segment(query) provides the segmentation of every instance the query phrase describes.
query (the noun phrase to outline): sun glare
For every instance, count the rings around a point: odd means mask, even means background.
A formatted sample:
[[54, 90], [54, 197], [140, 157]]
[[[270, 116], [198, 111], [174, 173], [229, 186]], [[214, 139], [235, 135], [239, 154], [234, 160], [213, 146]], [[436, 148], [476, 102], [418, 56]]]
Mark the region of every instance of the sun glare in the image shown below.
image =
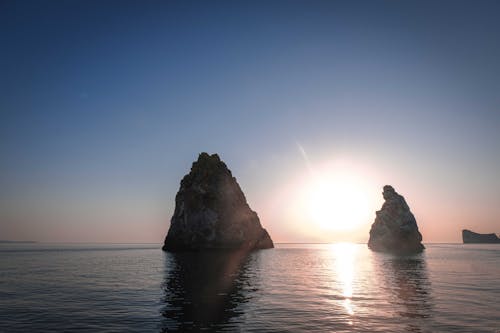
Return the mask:
[[370, 205], [367, 193], [368, 193], [366, 186], [358, 179], [347, 173], [335, 173], [333, 174], [325, 173], [314, 177], [310, 185], [306, 196], [308, 214], [310, 219], [322, 229], [335, 230], [352, 230], [367, 222], [370, 217]]

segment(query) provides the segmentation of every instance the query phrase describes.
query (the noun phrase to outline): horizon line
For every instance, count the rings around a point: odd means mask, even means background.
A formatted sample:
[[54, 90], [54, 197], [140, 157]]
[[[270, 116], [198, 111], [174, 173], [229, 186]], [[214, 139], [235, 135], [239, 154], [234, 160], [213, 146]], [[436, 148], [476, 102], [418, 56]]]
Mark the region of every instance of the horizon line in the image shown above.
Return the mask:
[[[111, 244], [109, 245], [118, 244], [135, 244], [139, 245], [141, 244], [160, 245], [164, 242], [103, 242], [81, 241], [28, 241], [6, 240], [0, 240], [0, 244], [3, 243], [20, 243], [43, 244]], [[367, 242], [340, 241], [334, 241], [332, 242], [274, 242], [274, 244], [309, 244], [313, 245], [316, 244], [321, 245], [342, 243], [367, 244]], [[466, 243], [460, 242], [423, 242], [423, 244], [464, 244]]]

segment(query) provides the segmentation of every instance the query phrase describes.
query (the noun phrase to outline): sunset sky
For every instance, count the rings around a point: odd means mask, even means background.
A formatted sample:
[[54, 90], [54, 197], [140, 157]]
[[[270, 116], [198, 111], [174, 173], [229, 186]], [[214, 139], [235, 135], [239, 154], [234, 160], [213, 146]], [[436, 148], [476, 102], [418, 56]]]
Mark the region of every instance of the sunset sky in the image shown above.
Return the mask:
[[310, 242], [367, 241], [369, 228], [382, 202], [382, 186], [389, 183], [406, 198], [426, 242], [461, 242], [461, 229], [468, 228], [478, 232], [500, 232], [500, 3], [496, 1], [195, 1], [6, 1], [0, 1], [0, 239], [69, 242], [162, 242], [167, 231], [179, 183], [201, 151], [219, 154], [235, 175], [248, 200], [275, 242]]

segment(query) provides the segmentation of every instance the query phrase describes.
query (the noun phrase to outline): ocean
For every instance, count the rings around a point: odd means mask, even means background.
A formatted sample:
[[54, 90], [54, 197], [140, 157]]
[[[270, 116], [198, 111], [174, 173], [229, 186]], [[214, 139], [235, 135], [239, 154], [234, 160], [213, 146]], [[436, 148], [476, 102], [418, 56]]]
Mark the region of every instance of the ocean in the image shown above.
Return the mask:
[[500, 245], [427, 244], [424, 253], [411, 256], [397, 256], [372, 252], [363, 244], [340, 243], [334, 244], [278, 244], [275, 249], [257, 251], [247, 255], [235, 252], [166, 253], [160, 250], [160, 244], [41, 244], [0, 244], [0, 332], [160, 332], [185, 331], [276, 332], [500, 332]]

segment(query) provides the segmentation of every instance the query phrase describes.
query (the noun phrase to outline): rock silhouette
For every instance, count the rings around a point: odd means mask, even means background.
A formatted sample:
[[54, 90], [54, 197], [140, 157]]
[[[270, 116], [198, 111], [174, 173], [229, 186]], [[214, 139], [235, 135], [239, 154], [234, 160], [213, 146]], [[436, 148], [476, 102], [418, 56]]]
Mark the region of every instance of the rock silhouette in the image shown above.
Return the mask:
[[163, 250], [170, 251], [176, 251], [210, 249], [242, 249], [249, 250], [270, 248], [275, 247], [268, 233], [261, 225], [257, 214], [250, 208], [240, 187], [225, 163], [221, 161], [217, 154], [210, 155], [203, 152], [193, 164], [190, 172], [182, 180], [175, 200], [176, 204], [170, 227], [164, 243]]
[[500, 243], [500, 239], [497, 235], [493, 233], [487, 234], [482, 234], [476, 233], [466, 229], [465, 228], [462, 232], [463, 243]]
[[369, 248], [375, 251], [399, 253], [412, 253], [421, 252], [424, 248], [421, 242], [423, 237], [419, 232], [415, 217], [411, 212], [403, 196], [399, 195], [392, 186], [386, 185], [383, 189], [383, 196], [385, 200], [381, 210], [377, 211], [375, 220], [371, 227], [369, 240], [368, 244]]

